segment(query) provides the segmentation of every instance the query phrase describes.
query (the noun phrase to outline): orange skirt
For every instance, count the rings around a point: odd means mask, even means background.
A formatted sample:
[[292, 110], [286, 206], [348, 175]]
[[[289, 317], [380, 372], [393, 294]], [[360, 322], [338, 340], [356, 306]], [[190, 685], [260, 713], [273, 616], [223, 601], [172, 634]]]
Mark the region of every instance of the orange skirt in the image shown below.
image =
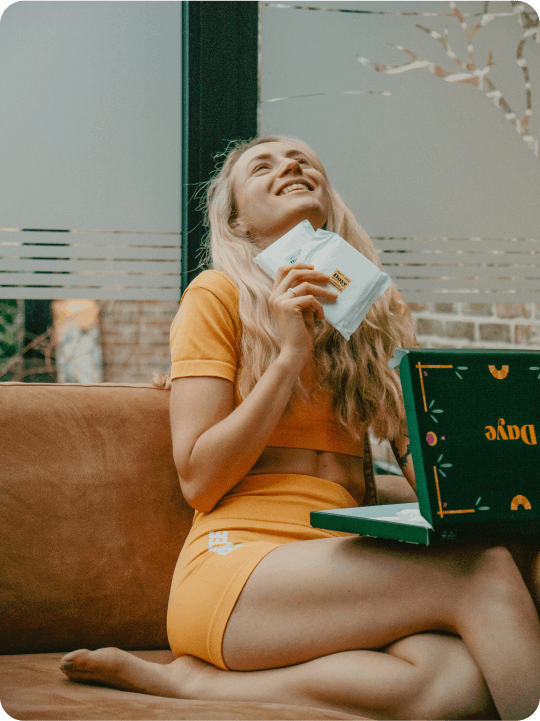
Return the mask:
[[310, 527], [310, 511], [358, 506], [356, 502], [346, 490], [338, 484], [316, 477], [293, 474], [262, 474], [247, 476], [226, 495], [210, 513], [195, 512], [193, 525], [187, 537], [175, 569], [170, 593], [167, 626], [170, 646], [176, 656], [188, 654], [202, 659], [224, 670], [228, 670], [222, 655], [222, 643], [228, 620], [246, 582], [258, 563], [276, 547], [291, 542], [345, 536], [349, 535]]

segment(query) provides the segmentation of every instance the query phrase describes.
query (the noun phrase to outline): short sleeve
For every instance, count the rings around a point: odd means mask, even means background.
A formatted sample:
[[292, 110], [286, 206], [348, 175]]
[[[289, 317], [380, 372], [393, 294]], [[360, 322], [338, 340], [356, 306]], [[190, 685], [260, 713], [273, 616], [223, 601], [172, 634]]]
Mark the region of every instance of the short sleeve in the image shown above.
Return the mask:
[[237, 343], [238, 335], [238, 322], [231, 282], [219, 276], [217, 272], [207, 271], [197, 278], [184, 293], [178, 312], [171, 327], [170, 339], [171, 361], [171, 379], [193, 376], [211, 376], [223, 378], [234, 382], [237, 373], [238, 357]]

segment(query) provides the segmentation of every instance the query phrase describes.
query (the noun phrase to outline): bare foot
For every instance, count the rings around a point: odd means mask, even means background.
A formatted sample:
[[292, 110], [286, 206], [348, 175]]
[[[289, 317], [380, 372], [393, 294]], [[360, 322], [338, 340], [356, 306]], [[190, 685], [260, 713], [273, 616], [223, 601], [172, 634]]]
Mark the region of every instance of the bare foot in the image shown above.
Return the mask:
[[168, 664], [162, 664], [146, 661], [120, 649], [111, 647], [91, 651], [84, 649], [71, 652], [62, 658], [61, 669], [69, 679], [76, 682], [107, 686], [128, 691], [173, 698], [195, 698], [194, 691], [195, 683], [199, 674], [208, 664], [191, 656], [183, 656]]

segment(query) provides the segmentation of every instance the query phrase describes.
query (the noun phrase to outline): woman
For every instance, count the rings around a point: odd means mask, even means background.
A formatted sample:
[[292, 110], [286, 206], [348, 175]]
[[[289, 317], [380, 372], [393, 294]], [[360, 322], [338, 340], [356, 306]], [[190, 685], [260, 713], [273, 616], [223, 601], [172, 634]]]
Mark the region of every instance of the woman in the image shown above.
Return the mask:
[[409, 483], [416, 487], [407, 447], [403, 405], [397, 376], [386, 367], [395, 347], [415, 344], [409, 315], [389, 289], [375, 304], [348, 343], [324, 321], [324, 305], [337, 297], [327, 286], [328, 277], [305, 264], [281, 268], [273, 285], [251, 258], [304, 219], [337, 232], [377, 264], [374, 248], [330, 185], [318, 157], [300, 141], [271, 136], [243, 144], [232, 151], [208, 191], [213, 269], [200, 274], [186, 292], [172, 328], [171, 420], [174, 456], [184, 497], [196, 510], [193, 525], [179, 559], [171, 590], [168, 619], [169, 640], [178, 658], [168, 666], [148, 663], [117, 649], [73, 652], [64, 657], [62, 669], [72, 680], [103, 683], [132, 691], [186, 698], [284, 702], [351, 712], [375, 718], [526, 718], [536, 709], [540, 695], [540, 627], [534, 604], [508, 550], [480, 545], [423, 548], [310, 529], [309, 510], [374, 503], [374, 490], [362, 473], [365, 434], [369, 425], [377, 436], [391, 438]]

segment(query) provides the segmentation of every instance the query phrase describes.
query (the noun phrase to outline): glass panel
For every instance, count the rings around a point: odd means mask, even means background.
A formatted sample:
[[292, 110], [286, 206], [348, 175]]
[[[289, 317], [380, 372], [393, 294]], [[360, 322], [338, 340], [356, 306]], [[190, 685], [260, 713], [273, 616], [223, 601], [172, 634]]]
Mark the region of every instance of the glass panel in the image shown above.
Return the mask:
[[[181, 89], [181, 3], [175, 2], [74, 3], [13, 3], [3, 13], [0, 25], [0, 94], [2, 98], [2, 130], [0, 150], [4, 172], [0, 178], [0, 290], [0, 323], [8, 329], [0, 360], [0, 380], [96, 382], [103, 381], [149, 382], [154, 372], [166, 370], [169, 364], [168, 331], [180, 298]], [[28, 323], [29, 309], [41, 316], [42, 328]], [[5, 369], [16, 347], [21, 358]]]
[[374, 240], [387, 270], [409, 302], [462, 301], [540, 301], [540, 226], [539, 97], [534, 79], [540, 77], [540, 32], [538, 16], [530, 5], [510, 2], [471, 2], [455, 3], [413, 2], [317, 2], [304, 6], [282, 3], [261, 3], [261, 132], [291, 135], [303, 139], [320, 154], [332, 183]]

